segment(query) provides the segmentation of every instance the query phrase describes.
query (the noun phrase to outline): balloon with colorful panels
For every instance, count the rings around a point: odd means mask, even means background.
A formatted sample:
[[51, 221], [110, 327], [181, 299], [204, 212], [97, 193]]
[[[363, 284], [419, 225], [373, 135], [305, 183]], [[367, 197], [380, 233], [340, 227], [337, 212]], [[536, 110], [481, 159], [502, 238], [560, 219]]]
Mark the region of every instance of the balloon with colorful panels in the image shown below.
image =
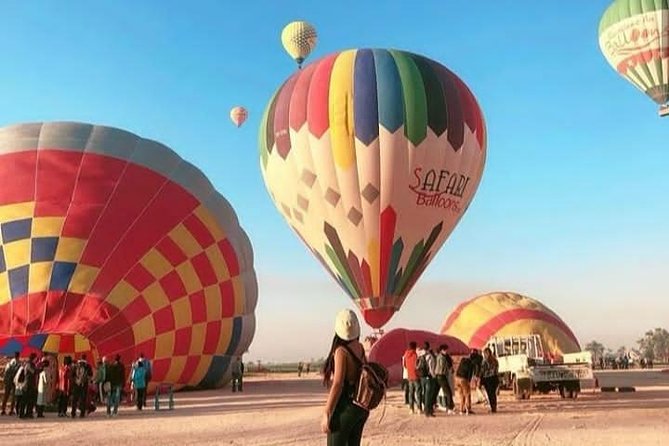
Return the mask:
[[0, 128], [0, 355], [38, 351], [75, 355], [86, 351], [91, 359], [119, 354], [126, 365], [141, 353], [153, 360], [153, 382], [172, 382], [177, 388], [185, 386], [216, 387], [227, 380], [230, 358], [246, 351], [254, 335], [257, 289], [251, 245], [230, 204], [212, 186], [202, 173], [167, 147], [119, 129], [76, 123], [33, 123]]
[[537, 334], [541, 335], [543, 348], [547, 353], [556, 353], [563, 354], [581, 352], [579, 342], [571, 330], [558, 315], [537, 300], [516, 293], [504, 292], [496, 292], [476, 297], [462, 303], [455, 308], [446, 319], [441, 329], [441, 333], [459, 338], [470, 347], [480, 349], [484, 348], [489, 339], [494, 336], [508, 336]]
[[286, 52], [293, 58], [300, 69], [304, 61], [314, 49], [317, 43], [317, 35], [316, 30], [310, 23], [303, 21], [295, 21], [286, 25], [283, 29], [281, 35], [282, 44]]
[[239, 128], [246, 120], [248, 116], [248, 112], [244, 107], [240, 106], [236, 106], [231, 109], [230, 114], [230, 118], [234, 125]]
[[615, 0], [607, 9], [600, 20], [599, 29], [599, 42], [601, 50], [609, 63], [618, 73], [647, 95], [660, 106], [660, 116], [669, 116], [669, 0]]
[[261, 171], [268, 190], [277, 208], [291, 227], [359, 307], [368, 325], [376, 329], [382, 328], [399, 308], [429, 263], [466, 211], [479, 185], [486, 157], [486, 132], [482, 112], [469, 88], [452, 72], [437, 62], [409, 52], [383, 49], [359, 49], [333, 53], [307, 66], [284, 82], [271, 99], [262, 119], [259, 137]]

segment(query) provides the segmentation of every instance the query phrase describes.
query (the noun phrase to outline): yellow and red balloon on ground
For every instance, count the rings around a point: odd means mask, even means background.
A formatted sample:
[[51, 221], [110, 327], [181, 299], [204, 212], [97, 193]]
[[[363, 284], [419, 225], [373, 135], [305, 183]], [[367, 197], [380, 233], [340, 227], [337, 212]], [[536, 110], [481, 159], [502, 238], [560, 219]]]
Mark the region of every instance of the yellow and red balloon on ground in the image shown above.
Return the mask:
[[216, 191], [200, 171], [165, 146], [118, 129], [77, 123], [35, 123], [0, 128], [0, 235], [0, 355], [36, 351], [54, 352], [60, 355], [88, 352], [91, 359], [119, 354], [127, 364], [141, 352], [153, 361], [153, 382], [173, 382], [177, 388], [185, 386], [215, 387], [226, 382], [231, 357], [246, 351], [254, 335], [257, 288], [251, 245], [230, 204]]
[[599, 42], [601, 50], [609, 63], [618, 73], [660, 105], [661, 114], [665, 113], [669, 104], [669, 0], [615, 0], [607, 9], [600, 20], [599, 29]]
[[441, 329], [441, 333], [459, 338], [470, 347], [480, 349], [484, 348], [489, 339], [494, 336], [504, 336], [538, 334], [542, 337], [543, 347], [546, 353], [557, 353], [561, 354], [581, 352], [578, 340], [571, 330], [558, 315], [537, 300], [516, 293], [502, 292], [496, 292], [476, 297], [462, 303], [455, 308], [446, 319]]
[[486, 131], [483, 116], [475, 97], [463, 81], [441, 64], [422, 56], [403, 51], [379, 49], [358, 49], [334, 53], [308, 65], [284, 82], [271, 99], [262, 119], [259, 137], [261, 171], [268, 190], [278, 210], [297, 234], [359, 307], [368, 326], [381, 328], [400, 307], [417, 280], [466, 211], [479, 185], [486, 158]]

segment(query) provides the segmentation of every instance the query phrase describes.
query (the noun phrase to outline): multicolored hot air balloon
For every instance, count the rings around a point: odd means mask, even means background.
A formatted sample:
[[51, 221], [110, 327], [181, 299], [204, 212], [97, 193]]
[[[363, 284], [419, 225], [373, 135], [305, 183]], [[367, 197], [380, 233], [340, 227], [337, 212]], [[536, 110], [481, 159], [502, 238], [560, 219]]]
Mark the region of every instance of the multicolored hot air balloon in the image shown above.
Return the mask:
[[297, 72], [282, 85], [271, 99], [262, 120], [259, 137], [261, 171], [268, 190], [278, 210], [298, 235], [360, 308], [368, 326], [381, 328], [400, 307], [409, 292], [469, 206], [480, 181], [486, 157], [486, 133], [483, 115], [472, 93], [458, 77], [439, 63], [418, 55], [402, 51], [379, 49], [359, 49], [331, 54]]
[[296, 62], [300, 68], [303, 62], [315, 48], [317, 41], [317, 34], [315, 28], [310, 24], [304, 21], [294, 21], [285, 26], [281, 34], [281, 40], [285, 50]]
[[669, 115], [669, 0], [615, 0], [604, 13], [599, 26], [599, 43], [604, 56], [617, 72], [660, 105], [660, 115]]
[[557, 314], [538, 301], [519, 294], [497, 292], [479, 296], [458, 305], [447, 318], [441, 329], [441, 333], [457, 337], [472, 348], [482, 349], [492, 336], [503, 336], [541, 334], [544, 351], [562, 354], [581, 352], [578, 340], [570, 329]]
[[240, 106], [236, 106], [231, 109], [230, 114], [230, 118], [233, 123], [239, 128], [246, 120], [248, 116], [248, 112], [244, 107]]
[[251, 245], [230, 204], [213, 187], [201, 172], [165, 146], [118, 129], [77, 123], [35, 123], [0, 128], [0, 298], [0, 354], [40, 350], [62, 354], [90, 351], [92, 357], [121, 355], [126, 364], [142, 353], [153, 360], [153, 382], [173, 382], [177, 388], [185, 386], [216, 387], [228, 378], [230, 357], [246, 351], [254, 335], [257, 288]]

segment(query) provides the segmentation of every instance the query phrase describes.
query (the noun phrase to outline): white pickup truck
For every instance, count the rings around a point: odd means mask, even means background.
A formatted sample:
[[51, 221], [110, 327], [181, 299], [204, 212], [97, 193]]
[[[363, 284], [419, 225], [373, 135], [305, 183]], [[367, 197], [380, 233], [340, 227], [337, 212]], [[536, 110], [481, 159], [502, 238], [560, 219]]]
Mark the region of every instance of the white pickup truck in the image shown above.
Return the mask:
[[535, 391], [546, 394], [553, 390], [558, 390], [562, 398], [576, 398], [581, 389], [582, 385], [591, 385], [594, 381], [591, 353], [586, 351], [570, 354], [566, 354], [560, 359], [547, 360], [545, 355], [540, 334], [533, 335], [496, 337], [491, 338], [487, 344], [497, 358], [499, 363], [500, 387], [513, 390], [516, 399], [529, 399], [531, 394]]

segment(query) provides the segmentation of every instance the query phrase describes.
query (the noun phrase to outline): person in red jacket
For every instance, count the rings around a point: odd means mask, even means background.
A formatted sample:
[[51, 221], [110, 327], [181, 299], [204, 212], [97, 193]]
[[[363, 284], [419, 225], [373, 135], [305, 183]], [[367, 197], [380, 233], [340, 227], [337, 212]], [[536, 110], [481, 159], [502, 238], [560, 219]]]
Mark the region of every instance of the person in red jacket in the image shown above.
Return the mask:
[[407, 371], [407, 375], [409, 390], [409, 401], [410, 411], [412, 414], [416, 414], [414, 406], [417, 404], [419, 411], [422, 411], [422, 399], [420, 383], [416, 368], [417, 361], [416, 342], [412, 341], [402, 357], [402, 365]]
[[58, 379], [58, 417], [65, 417], [66, 415], [71, 393], [72, 359], [70, 356], [65, 356], [63, 365], [59, 368]]

